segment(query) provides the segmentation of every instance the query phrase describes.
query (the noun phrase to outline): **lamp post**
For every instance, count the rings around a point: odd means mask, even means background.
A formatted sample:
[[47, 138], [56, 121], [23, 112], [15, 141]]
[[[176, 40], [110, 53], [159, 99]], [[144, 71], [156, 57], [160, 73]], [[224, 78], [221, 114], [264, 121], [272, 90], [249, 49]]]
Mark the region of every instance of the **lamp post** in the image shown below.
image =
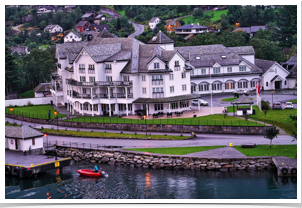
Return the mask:
[[13, 108], [10, 108], [11, 113], [13, 118], [13, 123], [14, 123], [13, 110]]
[[47, 140], [47, 147], [46, 145], [48, 151], [48, 135], [46, 134], [44, 134], [44, 138], [45, 136]]
[[56, 117], [57, 121], [57, 133], [58, 131], [58, 116], [56, 110], [54, 113]]
[[143, 117], [145, 121], [146, 131], [146, 138], [147, 136], [147, 130], [146, 119], [146, 115], [143, 116]]

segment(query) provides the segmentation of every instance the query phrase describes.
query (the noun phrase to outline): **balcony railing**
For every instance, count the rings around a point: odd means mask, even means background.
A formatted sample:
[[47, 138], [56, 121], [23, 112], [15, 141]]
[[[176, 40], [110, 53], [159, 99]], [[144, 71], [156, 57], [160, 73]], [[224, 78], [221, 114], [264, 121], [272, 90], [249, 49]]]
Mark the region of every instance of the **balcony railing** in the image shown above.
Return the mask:
[[[73, 93], [72, 97], [75, 98], [92, 99], [98, 99], [96, 98], [105, 99], [109, 99], [109, 95], [106, 93], [97, 93], [92, 95], [92, 96], [91, 98], [91, 94], [82, 94], [81, 96], [81, 94], [77, 92], [73, 92]], [[110, 96], [110, 98], [126, 98], [126, 94], [124, 93], [111, 93]], [[133, 93], [128, 93], [127, 96], [127, 98], [133, 98]]]
[[75, 86], [106, 86], [132, 86], [133, 84], [133, 82], [131, 81], [104, 81], [88, 82], [83, 82], [77, 81], [73, 79], [66, 79], [66, 83]]
[[152, 79], [152, 85], [163, 85], [163, 79]]
[[63, 91], [63, 88], [61, 87], [57, 87], [55, 90], [55, 86], [52, 86], [52, 89], [55, 91]]
[[152, 94], [152, 98], [163, 98], [164, 96], [164, 92], [153, 92]]

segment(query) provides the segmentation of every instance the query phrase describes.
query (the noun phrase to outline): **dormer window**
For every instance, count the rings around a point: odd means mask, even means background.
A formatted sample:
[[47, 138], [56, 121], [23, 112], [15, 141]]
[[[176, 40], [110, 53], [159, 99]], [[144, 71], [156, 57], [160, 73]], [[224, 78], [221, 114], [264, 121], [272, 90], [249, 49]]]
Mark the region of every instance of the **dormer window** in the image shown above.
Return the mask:
[[111, 69], [111, 64], [105, 64], [105, 69]]
[[179, 61], [175, 61], [175, 67], [179, 66]]
[[220, 68], [213, 68], [213, 73], [220, 73]]
[[239, 66], [239, 71], [246, 71], [246, 66]]
[[159, 69], [159, 63], [154, 63], [154, 69]]

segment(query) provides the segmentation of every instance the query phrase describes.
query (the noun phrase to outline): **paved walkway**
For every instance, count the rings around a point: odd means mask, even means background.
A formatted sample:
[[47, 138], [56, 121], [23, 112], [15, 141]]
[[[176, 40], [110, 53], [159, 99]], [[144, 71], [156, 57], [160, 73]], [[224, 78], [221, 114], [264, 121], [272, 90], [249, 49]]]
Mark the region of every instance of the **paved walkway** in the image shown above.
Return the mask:
[[200, 157], [217, 158], [245, 158], [246, 156], [237, 150], [233, 147], [227, 147], [229, 146], [225, 147], [210, 150], [193, 153], [187, 154], [184, 156], [193, 157]]

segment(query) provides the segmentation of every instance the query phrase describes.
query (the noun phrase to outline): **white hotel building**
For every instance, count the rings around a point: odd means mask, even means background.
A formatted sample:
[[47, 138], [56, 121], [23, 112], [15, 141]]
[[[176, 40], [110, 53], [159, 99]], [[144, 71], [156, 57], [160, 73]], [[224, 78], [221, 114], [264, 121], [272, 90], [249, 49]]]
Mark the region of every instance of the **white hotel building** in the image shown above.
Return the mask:
[[103, 31], [100, 36], [87, 41], [56, 44], [56, 57], [58, 61], [58, 70], [52, 77], [52, 91], [54, 105], [65, 105], [72, 114], [76, 113], [92, 115], [124, 115], [135, 114], [137, 110], [143, 110], [147, 115], [159, 112], [163, 113], [190, 110], [191, 100], [211, 92], [215, 93], [232, 92], [238, 89], [254, 89], [259, 81], [263, 89], [288, 88], [287, 77], [289, 72], [281, 66], [275, 62], [261, 60], [265, 66], [263, 69], [258, 67], [254, 57], [255, 53], [251, 46], [239, 47], [226, 47], [222, 45], [207, 45], [180, 47], [174, 47], [174, 41], [161, 32], [157, 34], [146, 44], [131, 38], [115, 38], [107, 31]]

